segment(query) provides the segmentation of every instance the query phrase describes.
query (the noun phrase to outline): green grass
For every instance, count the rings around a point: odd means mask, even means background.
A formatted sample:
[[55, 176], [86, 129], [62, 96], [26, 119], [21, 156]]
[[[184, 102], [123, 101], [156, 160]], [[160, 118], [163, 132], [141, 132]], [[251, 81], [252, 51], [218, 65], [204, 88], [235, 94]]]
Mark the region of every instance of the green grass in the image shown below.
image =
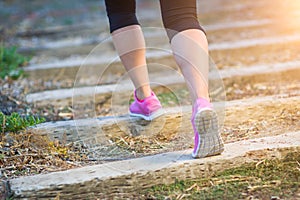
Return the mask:
[[45, 118], [41, 118], [30, 115], [25, 117], [21, 117], [18, 113], [13, 113], [10, 115], [5, 115], [4, 113], [0, 112], [0, 129], [1, 133], [10, 132], [17, 132], [26, 128], [27, 127], [35, 125], [40, 123], [45, 122]]
[[163, 106], [165, 107], [170, 106], [175, 106], [179, 104], [179, 100], [178, 99], [174, 93], [169, 92], [167, 93], [161, 93], [157, 95], [157, 96], [160, 101], [162, 105]]
[[300, 152], [288, 154], [284, 159], [265, 160], [257, 163], [246, 164], [239, 167], [226, 170], [208, 178], [204, 178], [192, 181], [180, 181], [176, 180], [172, 185], [160, 185], [143, 192], [150, 199], [231, 199], [245, 199], [249, 198], [260, 199], [270, 199], [276, 197], [283, 199], [293, 199], [296, 195], [300, 193], [300, 163], [299, 165], [300, 157]]
[[24, 74], [24, 71], [21, 67], [25, 65], [29, 62], [30, 58], [17, 53], [17, 47], [5, 47], [4, 45], [0, 45], [0, 78], [3, 79], [6, 77], [8, 77], [14, 80], [19, 78], [20, 77]]

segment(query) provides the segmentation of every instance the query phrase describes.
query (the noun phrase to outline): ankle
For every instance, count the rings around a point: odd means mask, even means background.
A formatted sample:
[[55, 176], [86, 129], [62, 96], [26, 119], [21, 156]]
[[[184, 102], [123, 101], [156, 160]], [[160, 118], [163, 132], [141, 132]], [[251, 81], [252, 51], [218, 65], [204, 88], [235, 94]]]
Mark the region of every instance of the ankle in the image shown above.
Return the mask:
[[136, 88], [135, 94], [138, 100], [142, 100], [150, 96], [151, 96], [151, 92], [152, 92], [150, 88], [149, 89], [145, 88], [138, 88], [137, 90]]
[[212, 103], [211, 105], [210, 100], [211, 99], [207, 98], [200, 97], [196, 99], [193, 103], [193, 108], [194, 110], [200, 108], [212, 108]]
[[194, 105], [199, 101], [205, 101], [210, 102], [210, 100], [209, 95], [196, 95], [191, 97], [193, 98], [191, 99], [192, 101], [192, 105]]

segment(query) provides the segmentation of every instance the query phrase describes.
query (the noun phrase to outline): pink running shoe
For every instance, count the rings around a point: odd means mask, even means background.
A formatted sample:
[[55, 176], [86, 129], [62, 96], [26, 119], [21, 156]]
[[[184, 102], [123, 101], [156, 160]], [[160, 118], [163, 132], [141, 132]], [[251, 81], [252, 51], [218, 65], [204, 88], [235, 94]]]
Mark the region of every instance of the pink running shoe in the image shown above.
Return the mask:
[[194, 149], [192, 155], [193, 158], [201, 158], [221, 154], [224, 150], [224, 144], [221, 137], [219, 132], [218, 119], [216, 112], [212, 108], [211, 104], [205, 99], [199, 97], [195, 103], [193, 107], [193, 111], [191, 120], [193, 127], [195, 135], [194, 144]]
[[129, 112], [130, 116], [140, 117], [144, 119], [149, 121], [154, 119], [164, 114], [162, 107], [158, 99], [154, 93], [152, 92], [151, 91], [151, 96], [144, 98], [146, 99], [140, 100], [138, 99], [136, 95], [136, 90], [134, 93], [134, 102], [130, 105]]

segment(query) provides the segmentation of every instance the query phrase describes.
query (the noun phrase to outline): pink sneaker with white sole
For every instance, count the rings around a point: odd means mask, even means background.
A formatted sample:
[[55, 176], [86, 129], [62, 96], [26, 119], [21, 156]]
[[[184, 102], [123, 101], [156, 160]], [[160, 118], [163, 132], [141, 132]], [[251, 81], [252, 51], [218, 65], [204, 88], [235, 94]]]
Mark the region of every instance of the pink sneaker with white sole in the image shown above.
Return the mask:
[[220, 135], [219, 131], [218, 118], [216, 112], [212, 109], [212, 105], [205, 99], [199, 97], [193, 106], [193, 111], [191, 120], [193, 127], [195, 135], [194, 148], [192, 155], [193, 158], [201, 158], [221, 154], [224, 150], [224, 144]]
[[129, 110], [129, 112], [130, 116], [139, 117], [149, 121], [154, 119], [164, 114], [164, 112], [160, 103], [154, 92], [151, 92], [151, 96], [147, 97], [146, 98], [142, 100], [138, 99], [136, 95], [136, 90], [134, 93], [134, 102], [130, 105]]

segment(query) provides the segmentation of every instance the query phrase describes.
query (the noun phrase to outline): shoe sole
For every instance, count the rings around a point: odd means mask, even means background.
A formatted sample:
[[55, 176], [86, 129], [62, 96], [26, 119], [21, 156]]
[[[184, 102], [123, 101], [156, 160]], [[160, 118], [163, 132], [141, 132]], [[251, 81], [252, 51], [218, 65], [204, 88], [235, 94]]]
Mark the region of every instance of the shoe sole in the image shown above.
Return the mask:
[[151, 121], [156, 118], [157, 118], [162, 115], [166, 113], [165, 112], [163, 109], [160, 109], [154, 112], [150, 115], [148, 116], [141, 114], [133, 113], [129, 111], [129, 115], [132, 117], [137, 117], [142, 118], [147, 121]]
[[192, 155], [195, 158], [200, 158], [217, 155], [221, 154], [224, 150], [224, 144], [221, 137], [219, 132], [218, 119], [216, 112], [211, 109], [207, 108], [209, 109], [203, 109], [198, 111], [195, 117], [195, 125], [197, 130], [199, 134], [199, 141], [196, 153], [193, 152]]

